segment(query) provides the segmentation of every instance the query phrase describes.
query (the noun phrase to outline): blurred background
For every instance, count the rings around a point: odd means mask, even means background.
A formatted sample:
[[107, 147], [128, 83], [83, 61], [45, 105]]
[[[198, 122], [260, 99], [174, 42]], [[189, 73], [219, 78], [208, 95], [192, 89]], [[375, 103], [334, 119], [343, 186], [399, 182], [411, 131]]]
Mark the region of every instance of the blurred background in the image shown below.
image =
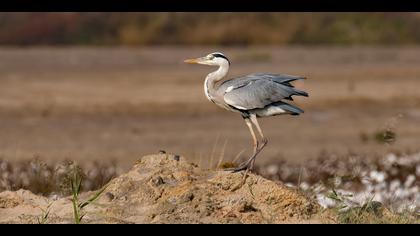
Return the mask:
[[215, 51], [221, 51], [229, 57], [232, 63], [229, 77], [259, 72], [268, 72], [307, 76], [308, 80], [295, 85], [311, 93], [309, 98], [296, 99], [296, 104], [306, 111], [300, 117], [284, 116], [263, 119], [260, 123], [270, 141], [256, 163], [262, 164], [280, 160], [301, 163], [326, 154], [344, 158], [355, 153], [369, 158], [389, 153], [413, 153], [419, 151], [420, 119], [420, 13], [0, 13], [0, 159], [11, 161], [29, 160], [35, 157], [47, 161], [71, 160], [86, 161], [114, 161], [122, 168], [129, 168], [139, 157], [162, 150], [182, 155], [204, 166], [214, 165], [221, 158], [229, 162], [237, 157], [245, 159], [251, 152], [251, 138], [240, 116], [223, 110], [208, 102], [204, 95], [203, 87], [204, 77], [215, 68], [182, 64], [184, 59], [203, 56]]

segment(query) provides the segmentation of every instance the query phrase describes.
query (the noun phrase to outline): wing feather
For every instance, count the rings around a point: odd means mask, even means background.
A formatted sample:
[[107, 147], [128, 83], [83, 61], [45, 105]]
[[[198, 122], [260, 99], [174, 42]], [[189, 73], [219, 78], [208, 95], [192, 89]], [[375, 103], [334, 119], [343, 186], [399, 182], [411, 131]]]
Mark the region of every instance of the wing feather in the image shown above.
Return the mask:
[[225, 102], [230, 105], [239, 109], [248, 110], [259, 108], [263, 108], [269, 104], [281, 101], [283, 99], [291, 100], [293, 95], [308, 96], [306, 92], [295, 89], [289, 82], [300, 79], [304, 79], [304, 77], [285, 75], [266, 74], [258, 73], [235, 79], [225, 82], [228, 87], [225, 91], [224, 98]]

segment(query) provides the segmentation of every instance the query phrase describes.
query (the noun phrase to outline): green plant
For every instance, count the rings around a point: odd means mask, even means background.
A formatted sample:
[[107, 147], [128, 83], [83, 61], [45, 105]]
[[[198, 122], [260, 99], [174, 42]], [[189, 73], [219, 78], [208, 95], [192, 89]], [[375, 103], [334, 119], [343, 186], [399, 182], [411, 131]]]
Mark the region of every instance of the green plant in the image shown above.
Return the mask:
[[381, 209], [382, 205], [380, 202], [374, 201], [373, 202], [373, 198], [369, 198], [365, 203], [360, 206], [351, 207], [345, 211], [342, 212], [338, 215], [340, 224], [341, 223], [348, 223], [352, 224], [357, 223], [385, 223], [383, 216], [381, 213]]
[[382, 130], [384, 131], [379, 131], [374, 134], [374, 139], [379, 143], [387, 144], [391, 144], [395, 142], [396, 140], [396, 133], [390, 130]]
[[337, 203], [337, 208], [340, 210], [350, 207], [349, 201], [349, 197], [351, 197], [354, 195], [350, 194], [341, 194], [335, 191], [335, 189], [331, 189], [333, 190], [326, 196], [329, 198], [333, 200]]
[[41, 207], [41, 215], [37, 218], [38, 224], [45, 224], [48, 219], [48, 215], [49, 216], [52, 204], [52, 202], [47, 205], [46, 209], [42, 209]]
[[336, 202], [338, 206], [334, 209], [337, 214], [337, 219], [338, 223], [351, 224], [408, 224], [417, 222], [416, 217], [409, 213], [403, 213], [397, 214], [390, 211], [383, 206], [381, 202], [374, 201], [372, 197], [362, 204], [355, 203], [348, 198], [353, 195], [346, 195], [337, 193], [334, 189], [326, 196], [328, 197]]
[[85, 213], [83, 213], [83, 209], [90, 204], [96, 200], [104, 191], [108, 185], [106, 185], [99, 190], [89, 198], [85, 201], [80, 202], [79, 198], [79, 194], [81, 190], [82, 177], [81, 176], [78, 172], [75, 172], [74, 175], [72, 182], [71, 180], [72, 199], [74, 218], [76, 224], [80, 224], [82, 220], [85, 215]]

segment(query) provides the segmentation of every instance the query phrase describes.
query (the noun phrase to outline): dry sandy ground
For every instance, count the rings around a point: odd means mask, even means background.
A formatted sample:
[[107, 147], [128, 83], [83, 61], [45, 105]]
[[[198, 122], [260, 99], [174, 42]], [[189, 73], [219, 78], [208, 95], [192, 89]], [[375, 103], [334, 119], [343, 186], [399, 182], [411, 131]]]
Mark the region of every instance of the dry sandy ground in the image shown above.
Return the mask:
[[[202, 170], [195, 165], [187, 162], [181, 157], [167, 154], [145, 156], [128, 172], [112, 180], [102, 195], [92, 204], [83, 210], [84, 217], [81, 223], [326, 223], [333, 222], [330, 214], [321, 210], [319, 205], [295, 190], [251, 174], [242, 185], [242, 174], [222, 171], [208, 171]], [[38, 223], [38, 219], [42, 216], [42, 210], [49, 209], [49, 215], [44, 223], [74, 223], [71, 198], [65, 198], [54, 201], [38, 196], [24, 190], [20, 190], [16, 192], [0, 192], [0, 223]], [[83, 200], [87, 199], [92, 193], [86, 193], [81, 196]]]
[[[15, 161], [39, 156], [44, 160], [61, 160], [67, 158], [81, 161], [88, 160], [117, 160], [119, 164], [128, 169], [136, 159], [146, 153], [155, 153], [161, 149], [186, 156], [203, 166], [217, 163], [220, 157], [230, 161], [243, 149], [243, 159], [250, 153], [251, 139], [245, 124], [239, 116], [216, 107], [205, 99], [203, 92], [203, 79], [213, 68], [182, 64], [183, 59], [201, 56], [213, 51], [223, 51], [232, 59], [230, 77], [257, 72], [285, 73], [306, 76], [310, 79], [295, 85], [310, 92], [310, 97], [296, 100], [297, 104], [306, 111], [301, 117], [284, 116], [264, 119], [261, 124], [270, 142], [257, 161], [260, 165], [276, 158], [302, 162], [326, 152], [344, 155], [350, 152], [373, 155], [395, 150], [402, 151], [415, 151], [419, 149], [418, 140], [420, 133], [420, 67], [419, 48], [197, 48], [159, 48], [40, 48], [0, 49], [0, 158]], [[392, 128], [397, 134], [397, 142], [392, 145], [379, 144], [372, 140], [365, 142], [360, 138], [363, 133], [370, 134], [385, 128]]]

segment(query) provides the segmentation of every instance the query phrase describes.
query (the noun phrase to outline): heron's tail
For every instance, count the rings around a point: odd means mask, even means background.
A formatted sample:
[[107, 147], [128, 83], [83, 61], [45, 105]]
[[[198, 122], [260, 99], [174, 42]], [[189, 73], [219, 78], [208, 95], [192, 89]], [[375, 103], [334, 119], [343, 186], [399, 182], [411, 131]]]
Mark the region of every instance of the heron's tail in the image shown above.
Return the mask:
[[253, 110], [253, 114], [254, 113], [259, 117], [265, 117], [281, 115], [286, 114], [294, 115], [298, 115], [305, 112], [303, 110], [297, 107], [282, 101], [272, 103], [263, 108]]
[[293, 88], [294, 92], [294, 95], [302, 96], [306, 97], [310, 96], [309, 95], [307, 92]]
[[285, 111], [290, 113], [292, 115], [298, 115], [305, 112], [303, 110], [297, 107], [292, 105], [285, 102], [278, 102], [271, 104], [271, 105], [281, 109]]
[[289, 96], [284, 98], [291, 101], [293, 101], [292, 95], [293, 96], [302, 96], [307, 97], [310, 95], [306, 92], [301, 90], [299, 90], [291, 86], [283, 85], [282, 84], [282, 89], [287, 92], [287, 96]]

